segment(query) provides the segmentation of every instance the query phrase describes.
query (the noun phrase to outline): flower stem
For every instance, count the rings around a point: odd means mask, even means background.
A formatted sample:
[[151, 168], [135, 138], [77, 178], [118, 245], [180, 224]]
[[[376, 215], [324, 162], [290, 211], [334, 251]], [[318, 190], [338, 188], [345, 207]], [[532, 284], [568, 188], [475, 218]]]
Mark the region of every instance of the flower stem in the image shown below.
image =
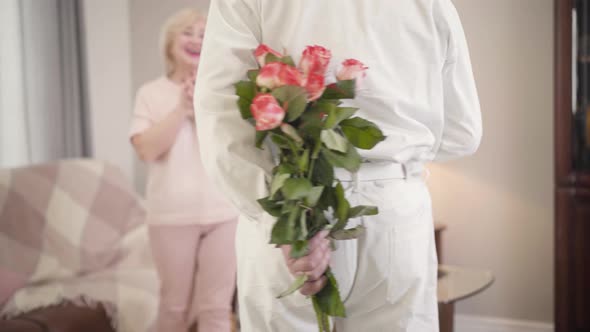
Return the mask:
[[312, 180], [311, 179], [313, 175], [313, 171], [315, 167], [315, 163], [318, 157], [320, 148], [321, 148], [321, 141], [316, 141], [315, 144], [311, 157], [311, 161], [308, 174], [308, 180]]
[[316, 159], [312, 158], [311, 161], [308, 173], [308, 180], [311, 180], [313, 175], [313, 171], [315, 167], [315, 165]]

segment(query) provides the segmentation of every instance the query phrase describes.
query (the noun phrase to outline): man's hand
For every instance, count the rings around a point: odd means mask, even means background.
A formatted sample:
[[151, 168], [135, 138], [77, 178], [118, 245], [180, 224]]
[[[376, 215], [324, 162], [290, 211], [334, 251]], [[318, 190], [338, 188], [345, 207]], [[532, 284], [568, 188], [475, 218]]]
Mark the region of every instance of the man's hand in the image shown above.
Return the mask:
[[286, 263], [291, 273], [295, 276], [308, 275], [308, 280], [300, 290], [300, 293], [306, 296], [315, 295], [326, 285], [327, 279], [324, 274], [328, 267], [331, 254], [330, 242], [327, 238], [329, 231], [321, 231], [312, 238], [309, 242], [309, 250], [308, 255], [298, 259], [290, 258], [291, 246], [287, 245], [281, 246]]

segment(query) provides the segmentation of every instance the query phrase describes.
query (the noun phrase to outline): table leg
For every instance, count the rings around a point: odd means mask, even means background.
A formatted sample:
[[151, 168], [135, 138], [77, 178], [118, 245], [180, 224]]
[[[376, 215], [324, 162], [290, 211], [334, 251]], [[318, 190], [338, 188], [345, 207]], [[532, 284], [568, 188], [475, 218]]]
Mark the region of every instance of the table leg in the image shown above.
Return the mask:
[[444, 304], [438, 304], [439, 314], [439, 326], [440, 332], [453, 332], [454, 326], [454, 303], [448, 303]]

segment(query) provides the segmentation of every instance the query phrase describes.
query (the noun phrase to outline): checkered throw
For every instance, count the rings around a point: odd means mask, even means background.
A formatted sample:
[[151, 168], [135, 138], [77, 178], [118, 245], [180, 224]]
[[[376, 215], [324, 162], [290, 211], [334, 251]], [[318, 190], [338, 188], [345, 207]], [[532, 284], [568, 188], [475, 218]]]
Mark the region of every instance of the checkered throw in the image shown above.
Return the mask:
[[158, 281], [148, 245], [147, 227], [144, 221], [145, 212], [141, 202], [118, 169], [105, 163], [89, 160], [73, 160], [20, 168], [0, 170], [0, 315], [8, 317], [37, 308], [58, 304], [66, 301], [91, 306], [101, 304], [105, 307], [117, 332], [144, 332], [149, 331], [157, 312], [157, 295]]

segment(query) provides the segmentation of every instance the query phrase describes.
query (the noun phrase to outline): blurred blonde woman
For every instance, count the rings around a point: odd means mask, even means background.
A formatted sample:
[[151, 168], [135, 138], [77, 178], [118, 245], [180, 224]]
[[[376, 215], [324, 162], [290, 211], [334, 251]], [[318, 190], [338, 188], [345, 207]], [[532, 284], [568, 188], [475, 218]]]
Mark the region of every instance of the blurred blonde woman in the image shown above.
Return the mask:
[[195, 73], [198, 69], [206, 17], [194, 9], [185, 9], [172, 16], [162, 28], [162, 48], [167, 70], [164, 75], [143, 85], [137, 93], [134, 113], [129, 134], [132, 144], [140, 159], [147, 163], [149, 170], [146, 192], [150, 237], [153, 254], [161, 281], [161, 296], [157, 332], [185, 332], [196, 319], [199, 331], [209, 332], [230, 331], [231, 302], [234, 290], [236, 268], [234, 246], [234, 239], [237, 214], [218, 192], [212, 182], [207, 179], [201, 162], [194, 120], [194, 111], [192, 102]]

